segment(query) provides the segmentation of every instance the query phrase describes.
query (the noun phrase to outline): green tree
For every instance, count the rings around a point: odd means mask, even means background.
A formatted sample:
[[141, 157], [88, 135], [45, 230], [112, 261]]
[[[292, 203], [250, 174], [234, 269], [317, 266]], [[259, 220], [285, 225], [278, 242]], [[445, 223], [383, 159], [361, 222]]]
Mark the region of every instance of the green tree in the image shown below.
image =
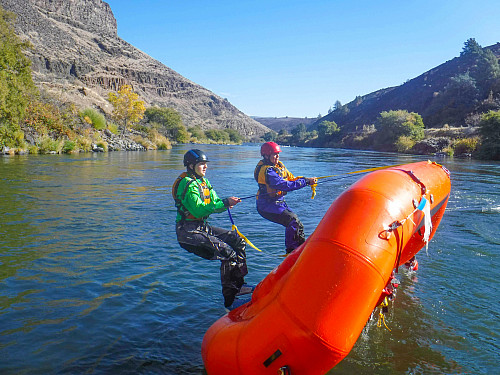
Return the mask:
[[225, 129], [229, 136], [230, 142], [237, 144], [239, 144], [243, 142], [243, 138], [239, 132], [237, 130], [233, 129]]
[[484, 115], [483, 115], [481, 120], [479, 124], [479, 129], [482, 140], [478, 155], [480, 158], [487, 159], [500, 160], [500, 112], [491, 111]]
[[218, 129], [210, 129], [206, 131], [205, 130], [205, 135], [210, 139], [218, 143], [229, 143], [230, 140], [229, 135], [226, 131]]
[[134, 124], [138, 122], [143, 118], [145, 110], [145, 102], [139, 99], [139, 95], [135, 93], [130, 85], [122, 85], [117, 93], [111, 91], [108, 95], [108, 100], [114, 107], [112, 116], [117, 122], [122, 124], [127, 129], [131, 127]]
[[479, 102], [480, 92], [475, 79], [471, 76], [469, 72], [458, 74], [450, 78], [449, 82], [439, 94], [433, 98], [431, 104], [426, 111], [428, 123], [432, 124], [453, 123], [460, 123], [466, 113], [473, 111], [476, 106]]
[[487, 93], [493, 83], [500, 78], [500, 66], [497, 58], [491, 50], [485, 49], [482, 56], [477, 62], [477, 68], [475, 76], [476, 80], [482, 84], [483, 90]]
[[476, 105], [480, 95], [480, 91], [477, 86], [476, 81], [467, 71], [466, 73], [457, 75], [450, 78], [450, 82], [445, 87], [443, 95], [439, 98], [439, 102], [443, 103], [443, 109], [448, 117], [456, 121], [465, 111], [471, 111]]
[[305, 140], [307, 131], [305, 124], [301, 123], [300, 123], [292, 130], [292, 134], [294, 138], [294, 140], [299, 141]]
[[284, 129], [280, 129], [279, 133], [278, 131], [278, 136], [282, 137], [286, 137], [290, 135], [289, 134], [286, 128], [282, 128]]
[[20, 129], [19, 123], [24, 116], [31, 95], [37, 91], [31, 77], [31, 63], [29, 59], [23, 55], [23, 51], [29, 48], [29, 44], [21, 41], [14, 31], [15, 14], [6, 11], [0, 6], [0, 124], [2, 137], [17, 139], [24, 138], [19, 135]]
[[181, 116], [175, 109], [171, 108], [154, 106], [146, 109], [144, 114], [147, 121], [153, 124], [158, 128], [157, 130], [164, 134], [169, 138], [179, 143], [185, 143], [189, 141], [189, 135], [187, 130], [183, 124]]
[[419, 114], [412, 112], [410, 113], [405, 110], [398, 110], [396, 111], [385, 111], [380, 113], [380, 115], [375, 124], [376, 130], [373, 136], [374, 138], [374, 144], [377, 148], [385, 150], [396, 150], [396, 143], [400, 137], [404, 136], [408, 139], [416, 141], [424, 139], [424, 126], [422, 118]]
[[489, 93], [492, 87], [500, 78], [500, 66], [497, 58], [493, 52], [489, 49], [484, 49], [476, 42], [474, 38], [469, 38], [464, 44], [464, 46], [460, 56], [467, 62], [471, 77], [476, 81], [478, 86], [481, 90], [482, 97], [485, 98]]
[[199, 125], [198, 125], [188, 128], [189, 133], [191, 133], [192, 134], [190, 135], [198, 141], [204, 140], [206, 137], [205, 133], [201, 128]]
[[284, 128], [282, 128], [278, 133], [278, 134], [275, 140], [273, 140], [279, 144], [289, 144], [292, 137], [288, 130]]
[[263, 135], [263, 139], [267, 142], [273, 141], [274, 143], [277, 139], [277, 133], [274, 131], [269, 131]]
[[161, 107], [153, 106], [148, 108], [147, 108], [144, 114], [148, 122], [156, 122], [168, 127], [168, 126], [182, 124], [182, 119], [179, 113], [175, 109], [166, 107]]
[[464, 57], [471, 56], [477, 56], [481, 55], [482, 51], [482, 47], [476, 42], [475, 38], [469, 38], [464, 44], [464, 45], [463, 49], [459, 56], [466, 56]]
[[176, 134], [175, 139], [178, 143], [185, 143], [189, 142], [190, 137], [189, 133], [186, 128], [182, 125], [178, 125], [176, 130]]
[[337, 124], [333, 121], [322, 121], [318, 126], [318, 136], [321, 138], [329, 138], [334, 134], [340, 132], [340, 129]]

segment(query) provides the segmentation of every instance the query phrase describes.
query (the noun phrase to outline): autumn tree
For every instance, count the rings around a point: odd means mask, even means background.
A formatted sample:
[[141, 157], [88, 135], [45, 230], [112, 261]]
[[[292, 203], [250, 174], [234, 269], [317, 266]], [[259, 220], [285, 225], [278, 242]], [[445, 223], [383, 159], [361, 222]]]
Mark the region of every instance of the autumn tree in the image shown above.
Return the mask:
[[138, 122], [143, 118], [145, 110], [146, 110], [144, 101], [139, 100], [139, 95], [133, 91], [131, 85], [122, 85], [117, 93], [111, 91], [108, 95], [108, 100], [114, 107], [112, 115], [114, 120], [121, 124], [126, 129], [128, 129]]

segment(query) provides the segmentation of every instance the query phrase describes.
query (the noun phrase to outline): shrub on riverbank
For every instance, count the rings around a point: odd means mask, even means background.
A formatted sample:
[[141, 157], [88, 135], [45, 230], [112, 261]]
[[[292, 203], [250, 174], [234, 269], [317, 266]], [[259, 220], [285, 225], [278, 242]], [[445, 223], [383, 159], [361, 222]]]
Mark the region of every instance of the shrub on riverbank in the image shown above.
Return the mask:
[[395, 145], [396, 149], [398, 152], [405, 153], [411, 150], [414, 146], [416, 142], [414, 139], [409, 136], [401, 136], [396, 140]]
[[104, 115], [100, 113], [96, 110], [92, 108], [88, 108], [81, 112], [80, 117], [86, 122], [94, 127], [94, 129], [98, 130], [102, 130], [106, 129], [107, 125], [106, 120]]
[[402, 151], [406, 151], [412, 148], [414, 143], [424, 138], [424, 124], [421, 116], [415, 113], [404, 110], [381, 112], [375, 124], [376, 131], [372, 135], [373, 146], [376, 150], [387, 151], [391, 151], [395, 150]]
[[61, 153], [63, 146], [64, 145], [62, 140], [58, 139], [54, 139], [48, 136], [49, 135], [44, 135], [38, 140], [37, 145], [38, 153], [44, 154], [53, 153]]
[[481, 145], [478, 150], [477, 156], [484, 159], [500, 160], [500, 111], [491, 111], [482, 116], [479, 126], [479, 130], [482, 140]]
[[476, 150], [478, 146], [480, 143], [479, 137], [472, 137], [470, 138], [463, 138], [456, 141], [455, 141], [453, 145], [454, 155], [465, 155], [469, 156], [473, 154]]
[[500, 112], [491, 111], [483, 115], [478, 114], [475, 122], [478, 126], [451, 127], [446, 124], [441, 128], [424, 129], [424, 125], [419, 115], [405, 111], [383, 111], [376, 124], [356, 127], [355, 131], [346, 133], [338, 132], [322, 132], [320, 137], [312, 131], [305, 131], [303, 127], [294, 129], [290, 135], [285, 131], [280, 133], [272, 132], [265, 134], [263, 141], [274, 141], [280, 144], [296, 146], [346, 148], [382, 151], [394, 151], [405, 153], [428, 155], [439, 154], [450, 156], [463, 156], [497, 160], [500, 158]]

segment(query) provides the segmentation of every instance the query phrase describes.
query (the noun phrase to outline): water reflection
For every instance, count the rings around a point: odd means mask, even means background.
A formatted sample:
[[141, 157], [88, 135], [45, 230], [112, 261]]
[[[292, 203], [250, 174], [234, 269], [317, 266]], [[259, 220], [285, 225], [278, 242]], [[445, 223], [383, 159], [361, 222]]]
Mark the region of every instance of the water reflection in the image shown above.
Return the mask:
[[[436, 320], [423, 309], [421, 302], [415, 294], [414, 283], [418, 282], [414, 272], [405, 272], [403, 276], [394, 301], [390, 306], [386, 319], [390, 332], [386, 328], [377, 326], [377, 317], [372, 318], [367, 324], [350, 354], [336, 367], [328, 374], [400, 374], [409, 373], [442, 374], [459, 373], [460, 366], [454, 361], [446, 358], [441, 348], [451, 345], [460, 349], [464, 349], [465, 340], [452, 332], [446, 332], [435, 327], [443, 328], [447, 326], [442, 321]], [[370, 362], [369, 368], [365, 365]]]
[[[190, 146], [185, 144], [168, 151], [73, 155], [21, 156], [0, 158], [0, 372], [8, 374], [86, 373], [103, 374], [202, 374], [200, 347], [204, 332], [223, 313], [217, 264], [196, 259], [178, 247], [173, 228], [176, 210], [170, 197], [171, 183], [183, 169], [182, 156]], [[494, 373], [500, 338], [498, 292], [493, 288], [499, 277], [499, 191], [500, 164], [465, 160], [445, 160], [446, 167], [452, 171], [452, 195], [442, 223], [429, 248], [429, 256], [421, 255], [418, 274], [403, 274], [397, 297], [386, 320], [391, 332], [370, 321], [352, 351], [330, 374]], [[415, 156], [345, 150], [284, 148], [283, 161], [295, 175], [324, 176], [427, 159]], [[220, 196], [251, 196], [257, 192], [252, 172], [260, 156], [258, 145], [230, 146], [202, 145], [212, 161], [207, 175]], [[238, 227], [263, 253], [248, 248], [249, 282], [257, 283], [281, 262], [284, 249], [284, 232], [280, 226], [264, 221], [256, 212], [252, 198], [233, 209], [233, 217]], [[307, 189], [288, 194], [287, 200], [302, 220], [307, 234], [311, 234], [333, 200], [360, 176], [350, 175], [318, 185], [316, 198], [312, 200]], [[213, 225], [231, 228], [227, 214], [213, 215]]]

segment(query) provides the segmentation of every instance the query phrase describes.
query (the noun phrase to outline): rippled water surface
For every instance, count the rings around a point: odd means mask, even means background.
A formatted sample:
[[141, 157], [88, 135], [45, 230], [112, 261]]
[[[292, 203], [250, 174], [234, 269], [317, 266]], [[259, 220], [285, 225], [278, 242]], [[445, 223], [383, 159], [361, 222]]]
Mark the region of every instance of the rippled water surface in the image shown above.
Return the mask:
[[[0, 374], [202, 374], [201, 342], [206, 329], [224, 313], [217, 264], [195, 257], [178, 247], [174, 231], [175, 209], [170, 193], [172, 182], [183, 169], [182, 157], [188, 146], [176, 146], [173, 150], [153, 152], [119, 152], [99, 154], [0, 157]], [[369, 322], [349, 356], [328, 374], [499, 374], [498, 357], [500, 350], [500, 310], [498, 285], [500, 276], [500, 163], [446, 159], [440, 161], [451, 171], [452, 191], [447, 211], [426, 255], [425, 250], [419, 253], [419, 272], [400, 272], [401, 286], [387, 316], [388, 330]], [[284, 148], [282, 159], [294, 175], [325, 176], [375, 167], [425, 160], [415, 156], [329, 149]], [[259, 158], [259, 145], [229, 146], [201, 146], [211, 159], [207, 176], [221, 197], [232, 195], [246, 197], [256, 193], [253, 170]], [[283, 228], [265, 221], [256, 212], [253, 199], [246, 199], [232, 210], [238, 229], [264, 252], [259, 253], [248, 247], [249, 282], [256, 284], [283, 260], [284, 234]], [[344, 176], [319, 185], [316, 198], [311, 200], [308, 188], [287, 195], [287, 201], [303, 221], [307, 235], [312, 232], [333, 200], [362, 175]], [[212, 215], [211, 224], [230, 229], [231, 224], [226, 213]]]

